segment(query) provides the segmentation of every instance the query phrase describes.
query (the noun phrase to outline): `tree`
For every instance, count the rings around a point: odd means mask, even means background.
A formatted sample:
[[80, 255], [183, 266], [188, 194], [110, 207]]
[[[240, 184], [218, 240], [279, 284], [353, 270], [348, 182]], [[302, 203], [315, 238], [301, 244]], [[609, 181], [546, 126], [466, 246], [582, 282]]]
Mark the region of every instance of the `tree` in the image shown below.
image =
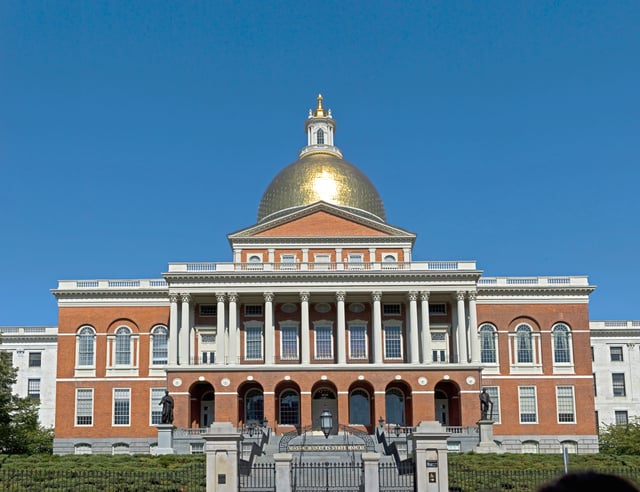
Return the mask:
[[599, 443], [601, 453], [620, 455], [640, 455], [640, 420], [634, 419], [627, 424], [613, 425], [606, 425], [600, 430]]
[[13, 387], [17, 378], [17, 369], [13, 367], [10, 353], [0, 350], [0, 452], [11, 454], [29, 454], [47, 452], [51, 452], [52, 446], [53, 434], [51, 430], [40, 427], [38, 420], [38, 411], [39, 405], [38, 401], [32, 398], [23, 398], [13, 394]]

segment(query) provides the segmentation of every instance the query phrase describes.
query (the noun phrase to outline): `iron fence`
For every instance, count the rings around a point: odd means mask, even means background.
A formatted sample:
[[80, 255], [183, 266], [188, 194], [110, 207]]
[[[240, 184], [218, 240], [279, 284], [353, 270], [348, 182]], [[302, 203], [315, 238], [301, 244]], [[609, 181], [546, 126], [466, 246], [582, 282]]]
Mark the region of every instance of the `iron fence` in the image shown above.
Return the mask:
[[363, 481], [364, 468], [362, 463], [326, 463], [310, 462], [308, 463], [292, 463], [291, 470], [291, 479], [292, 489], [297, 492], [333, 492], [337, 491], [344, 492], [360, 492]]
[[205, 466], [204, 464], [177, 470], [163, 471], [116, 471], [94, 470], [79, 471], [67, 470], [0, 469], [0, 490], [11, 492], [35, 491], [40, 492], [94, 492], [98, 490], [108, 492], [204, 492], [206, 488]]
[[[565, 472], [561, 469], [513, 469], [491, 470], [474, 470], [460, 465], [449, 463], [448, 475], [450, 492], [536, 492], [541, 485], [558, 478]], [[640, 468], [608, 468], [601, 470], [590, 470], [624, 477], [640, 485]]]
[[410, 473], [400, 474], [398, 467], [395, 463], [379, 463], [378, 471], [379, 481], [379, 488], [380, 492], [414, 492], [414, 473]]
[[250, 468], [248, 474], [239, 474], [239, 487], [241, 492], [275, 492], [276, 488], [275, 483], [275, 463], [253, 463]]

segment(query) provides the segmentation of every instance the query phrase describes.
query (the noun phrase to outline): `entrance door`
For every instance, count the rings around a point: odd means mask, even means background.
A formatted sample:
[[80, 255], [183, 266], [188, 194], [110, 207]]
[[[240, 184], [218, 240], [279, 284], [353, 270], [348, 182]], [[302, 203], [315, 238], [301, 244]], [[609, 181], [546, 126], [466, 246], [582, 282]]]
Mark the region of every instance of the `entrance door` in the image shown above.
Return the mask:
[[212, 391], [202, 396], [201, 403], [201, 408], [200, 423], [201, 427], [209, 427], [214, 420], [214, 395]]
[[339, 420], [337, 399], [335, 393], [330, 388], [320, 388], [314, 393], [312, 403], [312, 430], [321, 430], [320, 425], [320, 416], [325, 409], [331, 413], [333, 418], [333, 426], [331, 434], [338, 434], [338, 424]]
[[445, 426], [449, 425], [449, 402], [446, 394], [441, 391], [436, 391], [435, 398], [435, 417], [441, 424]]

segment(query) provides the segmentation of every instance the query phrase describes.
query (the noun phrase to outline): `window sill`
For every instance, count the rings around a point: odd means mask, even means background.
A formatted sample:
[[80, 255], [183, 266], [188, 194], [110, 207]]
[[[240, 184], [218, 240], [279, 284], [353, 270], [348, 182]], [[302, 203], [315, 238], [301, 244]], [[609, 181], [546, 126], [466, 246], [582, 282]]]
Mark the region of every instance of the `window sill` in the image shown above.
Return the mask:
[[96, 377], [96, 371], [95, 367], [85, 368], [80, 368], [76, 367], [74, 373], [74, 377]]
[[106, 377], [131, 376], [138, 376], [138, 368], [124, 367], [126, 368], [120, 368], [110, 367], [112, 368], [107, 368], [106, 373]]

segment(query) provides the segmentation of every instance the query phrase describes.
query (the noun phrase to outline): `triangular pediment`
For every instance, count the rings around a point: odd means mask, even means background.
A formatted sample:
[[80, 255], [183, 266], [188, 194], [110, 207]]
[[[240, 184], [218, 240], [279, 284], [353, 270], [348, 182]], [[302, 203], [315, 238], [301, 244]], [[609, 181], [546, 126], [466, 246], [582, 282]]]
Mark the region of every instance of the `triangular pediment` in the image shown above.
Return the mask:
[[411, 240], [415, 238], [415, 234], [399, 228], [391, 226], [385, 223], [367, 218], [340, 207], [323, 202], [318, 202], [272, 220], [257, 224], [229, 235], [229, 239], [272, 237], [285, 238], [322, 237], [326, 238], [353, 237], [400, 237]]

